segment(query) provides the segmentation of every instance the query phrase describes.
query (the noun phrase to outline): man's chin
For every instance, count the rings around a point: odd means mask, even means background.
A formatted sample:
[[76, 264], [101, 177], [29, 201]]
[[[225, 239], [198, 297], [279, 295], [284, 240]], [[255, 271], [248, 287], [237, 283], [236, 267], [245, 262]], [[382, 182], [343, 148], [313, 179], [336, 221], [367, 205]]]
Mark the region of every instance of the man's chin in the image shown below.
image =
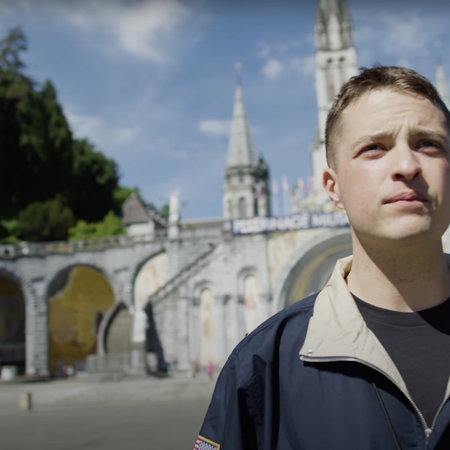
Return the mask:
[[439, 240], [444, 231], [439, 233], [431, 220], [416, 220], [410, 218], [410, 220], [403, 220], [390, 221], [390, 223], [376, 229], [368, 230], [358, 230], [352, 227], [354, 232], [359, 238], [359, 239], [364, 246], [364, 241], [368, 243], [377, 243], [380, 245], [385, 242], [392, 246], [403, 245], [403, 244], [412, 245], [415, 243], [426, 242], [431, 243], [434, 239]]

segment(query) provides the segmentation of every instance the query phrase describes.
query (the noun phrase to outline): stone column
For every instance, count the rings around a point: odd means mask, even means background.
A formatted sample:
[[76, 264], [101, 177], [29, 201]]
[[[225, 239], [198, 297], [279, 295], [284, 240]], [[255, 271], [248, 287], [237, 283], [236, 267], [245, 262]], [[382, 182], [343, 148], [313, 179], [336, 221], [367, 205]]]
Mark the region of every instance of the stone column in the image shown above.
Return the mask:
[[178, 299], [177, 304], [177, 353], [178, 369], [181, 371], [188, 371], [190, 367], [190, 359], [188, 329], [188, 304], [189, 302], [187, 297], [183, 296]]
[[237, 298], [230, 296], [225, 296], [227, 297], [225, 305], [226, 323], [226, 342], [227, 346], [226, 351], [228, 356], [239, 342], [243, 336], [240, 335], [240, 328], [238, 320], [238, 309]]
[[133, 326], [131, 348], [131, 354], [130, 369], [131, 373], [135, 374], [146, 375], [146, 339], [147, 317], [145, 311], [140, 308], [136, 308], [133, 317]]
[[26, 373], [30, 375], [48, 375], [49, 371], [48, 364], [48, 353], [49, 349], [48, 344], [48, 301], [46, 297], [45, 287], [46, 285], [44, 278], [39, 277], [31, 281], [29, 289], [24, 289], [26, 305]]

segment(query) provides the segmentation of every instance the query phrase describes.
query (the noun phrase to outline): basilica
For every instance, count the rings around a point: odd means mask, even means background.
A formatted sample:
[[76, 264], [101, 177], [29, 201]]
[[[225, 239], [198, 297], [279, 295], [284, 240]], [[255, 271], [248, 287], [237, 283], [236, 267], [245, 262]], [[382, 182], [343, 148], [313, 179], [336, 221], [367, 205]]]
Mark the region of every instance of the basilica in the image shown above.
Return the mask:
[[[342, 84], [357, 72], [357, 56], [352, 37], [352, 23], [349, 10], [344, 0], [319, 0], [315, 21], [317, 109], [317, 126], [311, 153], [314, 188], [309, 196], [295, 201], [292, 215], [276, 217], [271, 209], [270, 169], [254, 148], [244, 100], [243, 86], [237, 82], [222, 195], [223, 216], [215, 219], [184, 220], [180, 218], [177, 192], [171, 196], [169, 219], [165, 220], [133, 194], [123, 205], [123, 222], [128, 235], [92, 241], [0, 245], [0, 365], [15, 365], [29, 376], [44, 375], [60, 376], [63, 367], [72, 366], [78, 372], [119, 376], [164, 370], [169, 363], [174, 370], [187, 371], [210, 364], [221, 367], [237, 343], [273, 314], [324, 286], [337, 259], [352, 253], [348, 219], [344, 212], [336, 210], [321, 189], [321, 175], [325, 166], [324, 131], [327, 112]], [[449, 96], [443, 68], [440, 63], [437, 69], [437, 88], [448, 105]], [[446, 233], [443, 246], [448, 249], [450, 240]]]

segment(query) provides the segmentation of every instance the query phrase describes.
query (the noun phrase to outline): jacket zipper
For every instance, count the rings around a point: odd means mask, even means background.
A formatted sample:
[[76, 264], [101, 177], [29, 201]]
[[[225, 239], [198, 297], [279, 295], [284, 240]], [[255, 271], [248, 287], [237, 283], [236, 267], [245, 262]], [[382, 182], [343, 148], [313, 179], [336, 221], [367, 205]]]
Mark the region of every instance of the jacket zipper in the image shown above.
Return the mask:
[[389, 375], [380, 369], [376, 366], [363, 360], [357, 358], [347, 357], [318, 357], [302, 356], [301, 354], [300, 358], [302, 361], [309, 362], [335, 362], [339, 361], [348, 362], [356, 362], [364, 365], [378, 372], [384, 376], [392, 382], [405, 396], [409, 400], [415, 411], [418, 415], [423, 427], [427, 445], [434, 425], [440, 412], [442, 409], [448, 398], [446, 399], [440, 407], [434, 419], [433, 424], [431, 428], [428, 427], [424, 418], [422, 414], [408, 393], [403, 390]]
[[436, 423], [438, 417], [448, 400], [449, 400], [450, 396], [450, 395], [448, 396], [447, 396], [441, 404], [437, 411], [437, 412], [433, 420], [433, 422], [431, 426], [431, 430], [433, 430]]

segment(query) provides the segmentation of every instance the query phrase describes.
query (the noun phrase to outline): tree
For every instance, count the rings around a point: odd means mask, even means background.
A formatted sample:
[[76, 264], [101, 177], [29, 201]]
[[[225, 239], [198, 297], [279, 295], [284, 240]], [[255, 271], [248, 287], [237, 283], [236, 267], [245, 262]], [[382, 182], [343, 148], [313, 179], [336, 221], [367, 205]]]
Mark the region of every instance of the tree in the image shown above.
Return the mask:
[[9, 72], [20, 76], [20, 72], [24, 65], [24, 64], [20, 58], [20, 52], [27, 50], [27, 42], [26, 37], [20, 27], [13, 27], [5, 38], [0, 41], [0, 72]]
[[142, 196], [140, 192], [138, 187], [132, 188], [130, 188], [119, 186], [114, 190], [113, 197], [114, 195], [114, 200], [117, 211], [119, 211], [124, 202], [125, 202], [132, 193], [135, 193], [138, 198], [142, 201], [143, 201]]
[[71, 184], [68, 199], [68, 203], [74, 211], [76, 217], [91, 222], [100, 221], [110, 210], [114, 210], [116, 206], [114, 193], [118, 186], [117, 164], [111, 159], [106, 158], [101, 152], [95, 150], [92, 144], [85, 139], [75, 139], [72, 146], [73, 152], [73, 167]]
[[67, 187], [67, 173], [72, 168], [72, 138], [70, 130], [56, 97], [56, 92], [51, 82], [47, 81], [41, 88], [36, 87], [35, 83], [21, 72], [24, 66], [20, 59], [20, 52], [26, 49], [26, 39], [20, 29], [12, 29], [7, 37], [0, 42], [0, 146], [1, 150], [0, 155], [0, 219], [11, 219], [29, 204], [38, 201], [44, 201], [54, 198], [59, 195], [64, 198], [64, 191]]
[[[13, 241], [19, 238], [41, 240], [49, 238], [65, 239], [62, 230], [68, 230], [74, 220], [83, 221], [87, 224], [100, 222], [109, 211], [119, 211], [124, 200], [134, 191], [139, 195], [137, 188], [131, 189], [120, 187], [117, 165], [113, 160], [106, 157], [85, 139], [74, 139], [67, 120], [58, 101], [56, 90], [50, 80], [40, 86], [23, 73], [25, 66], [21, 59], [21, 53], [27, 49], [27, 39], [20, 28], [13, 28], [0, 43], [0, 239]], [[59, 211], [64, 214], [59, 225], [55, 222], [48, 228], [42, 219], [56, 210], [56, 203], [50, 203], [58, 201]], [[39, 220], [34, 220], [30, 210], [39, 215]], [[25, 223], [26, 218], [31, 224]]]
[[29, 241], [47, 241], [62, 240], [66, 239], [69, 228], [74, 224], [75, 220], [74, 216], [70, 208], [64, 205], [58, 199], [54, 199], [43, 202], [35, 202], [31, 204], [19, 214], [17, 230], [20, 238]]
[[118, 217], [114, 215], [113, 211], [109, 211], [102, 221], [95, 223], [88, 223], [84, 220], [78, 221], [76, 225], [69, 230], [69, 240], [72, 241], [116, 236], [125, 234], [122, 222]]
[[169, 218], [170, 210], [170, 209], [168, 204], [164, 204], [161, 209], [160, 216], [167, 219]]

